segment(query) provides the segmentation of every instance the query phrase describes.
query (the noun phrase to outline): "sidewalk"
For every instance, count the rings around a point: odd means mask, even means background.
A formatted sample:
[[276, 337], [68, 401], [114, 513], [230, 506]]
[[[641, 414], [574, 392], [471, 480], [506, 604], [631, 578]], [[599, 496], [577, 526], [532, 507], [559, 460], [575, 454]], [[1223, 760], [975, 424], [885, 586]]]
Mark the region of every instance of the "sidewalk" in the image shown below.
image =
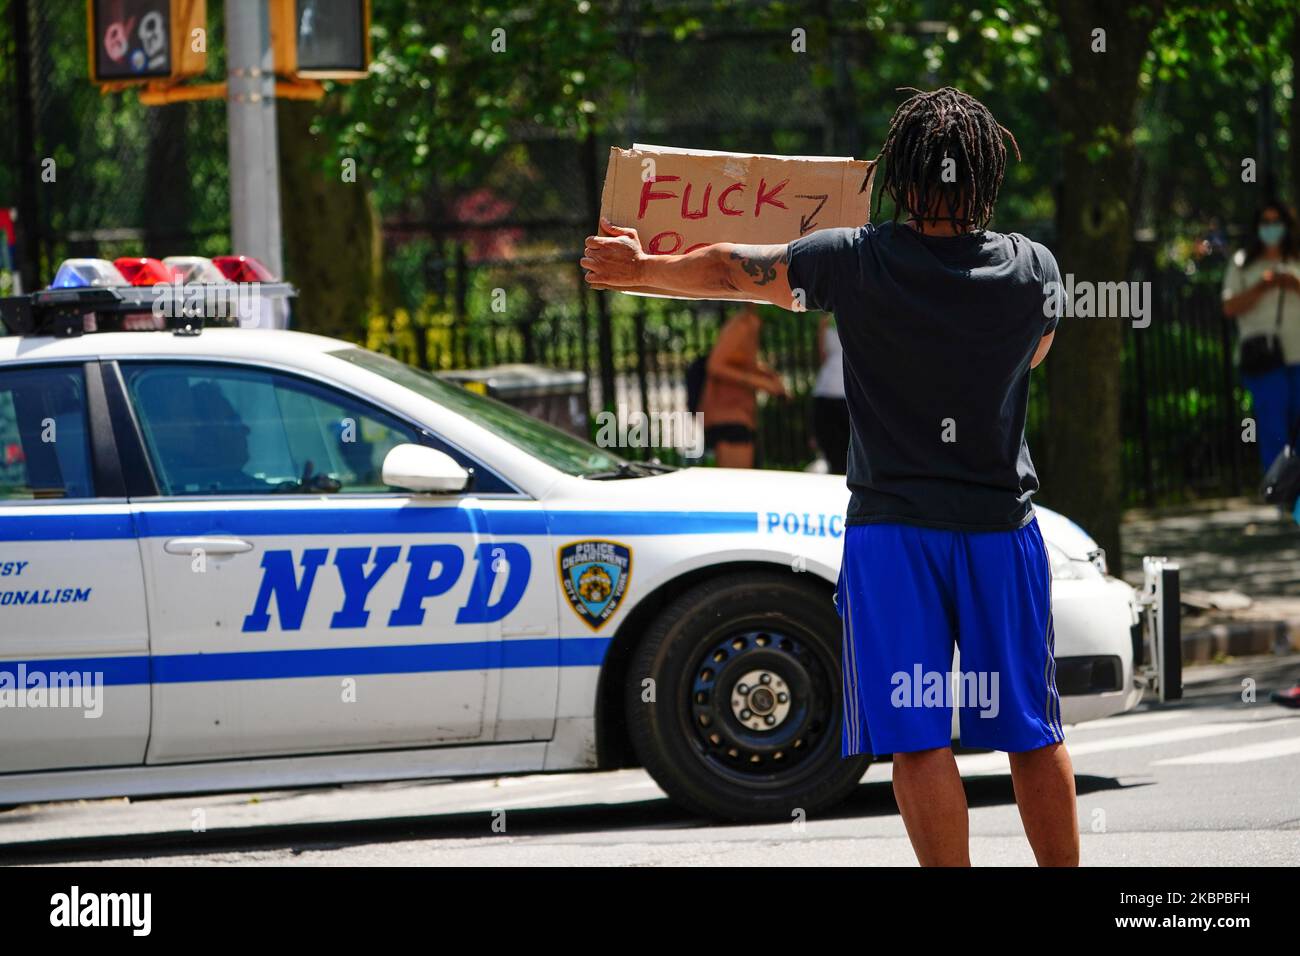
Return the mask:
[[1129, 511], [1122, 526], [1125, 579], [1136, 585], [1141, 579], [1142, 555], [1162, 555], [1180, 561], [1185, 663], [1202, 663], [1243, 655], [1300, 651], [1300, 526], [1273, 507], [1248, 499], [1223, 499], [1162, 511]]

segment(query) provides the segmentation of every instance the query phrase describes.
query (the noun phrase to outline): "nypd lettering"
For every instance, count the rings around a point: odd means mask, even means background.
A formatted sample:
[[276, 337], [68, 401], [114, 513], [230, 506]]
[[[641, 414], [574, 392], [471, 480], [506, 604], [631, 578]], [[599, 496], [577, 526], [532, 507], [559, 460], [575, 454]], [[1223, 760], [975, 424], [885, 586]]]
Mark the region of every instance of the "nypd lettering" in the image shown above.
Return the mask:
[[[365, 628], [372, 623], [372, 611], [365, 606], [372, 591], [385, 575], [406, 573], [398, 604], [380, 619], [388, 627], [418, 627], [425, 623], [426, 601], [446, 594], [460, 579], [466, 568], [465, 550], [454, 544], [423, 544], [403, 548], [399, 546], [335, 548], [331, 562], [329, 548], [309, 548], [297, 553], [290, 549], [268, 550], [261, 556], [262, 578], [251, 612], [243, 619], [242, 632], [265, 632], [271, 627], [273, 599], [281, 631], [301, 630], [312, 589], [325, 565], [331, 565], [343, 590], [343, 604], [330, 616], [330, 629]], [[517, 542], [487, 542], [477, 545], [473, 556], [472, 583], [468, 596], [453, 618], [457, 624], [491, 623], [503, 619], [518, 606], [525, 593], [531, 573], [531, 560], [527, 547]], [[504, 573], [504, 584], [496, 581]]]
[[27, 561], [0, 561], [0, 577], [4, 577], [17, 576], [21, 575], [30, 562]]
[[559, 575], [564, 593], [572, 609], [592, 630], [598, 630], [616, 611], [625, 595], [630, 577], [631, 553], [629, 548], [616, 542], [601, 540], [589, 540], [570, 543], [560, 548], [558, 554]]
[[841, 538], [844, 531], [844, 518], [842, 514], [779, 512], [768, 511], [766, 515], [765, 529], [768, 534], [781, 534], [820, 537]]

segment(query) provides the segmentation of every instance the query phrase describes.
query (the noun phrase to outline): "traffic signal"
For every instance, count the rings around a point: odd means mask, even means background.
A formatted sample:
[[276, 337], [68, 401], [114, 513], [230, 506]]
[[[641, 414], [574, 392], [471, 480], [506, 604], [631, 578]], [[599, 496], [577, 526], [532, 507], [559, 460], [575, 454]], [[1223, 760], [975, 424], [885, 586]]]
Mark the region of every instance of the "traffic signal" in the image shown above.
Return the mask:
[[87, 0], [87, 27], [91, 78], [107, 90], [138, 84], [177, 81], [202, 74], [206, 68], [206, 0]]
[[357, 79], [367, 77], [370, 60], [369, 28], [370, 24], [370, 0], [270, 0], [270, 22], [274, 51], [275, 72], [284, 77], [309, 80], [332, 79]]

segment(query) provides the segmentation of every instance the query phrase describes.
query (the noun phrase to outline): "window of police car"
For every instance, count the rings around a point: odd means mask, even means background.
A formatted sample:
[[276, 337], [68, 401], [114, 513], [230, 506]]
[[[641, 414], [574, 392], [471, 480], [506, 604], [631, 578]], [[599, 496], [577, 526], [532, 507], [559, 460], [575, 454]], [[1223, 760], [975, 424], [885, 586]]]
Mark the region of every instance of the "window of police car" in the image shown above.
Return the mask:
[[[571, 475], [587, 477], [638, 477], [640, 470], [650, 474], [650, 466], [630, 462], [497, 400], [479, 395], [385, 355], [354, 347], [330, 352], [332, 356], [369, 370], [489, 429], [551, 467]], [[667, 466], [656, 466], [656, 470], [665, 470]]]
[[0, 370], [0, 499], [42, 499], [89, 498], [94, 496], [87, 424], [85, 384], [81, 367], [43, 367]]
[[257, 368], [181, 363], [123, 363], [122, 370], [162, 495], [236, 495], [290, 493], [375, 493], [395, 490], [383, 484], [381, 473], [384, 457], [396, 444], [421, 442], [417, 429], [355, 399], [296, 378]]

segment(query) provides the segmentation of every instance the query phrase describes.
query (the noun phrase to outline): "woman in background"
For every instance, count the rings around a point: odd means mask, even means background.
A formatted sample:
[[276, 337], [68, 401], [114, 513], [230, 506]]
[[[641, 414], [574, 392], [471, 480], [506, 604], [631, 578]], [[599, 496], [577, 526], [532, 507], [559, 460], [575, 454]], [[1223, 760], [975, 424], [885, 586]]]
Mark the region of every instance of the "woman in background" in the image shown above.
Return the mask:
[[829, 473], [844, 475], [847, 470], [847, 455], [849, 440], [849, 416], [844, 386], [842, 347], [838, 332], [828, 314], [821, 319], [818, 334], [820, 365], [813, 388], [813, 428], [816, 444], [827, 462]]
[[1239, 250], [1230, 262], [1223, 285], [1223, 309], [1226, 316], [1237, 321], [1240, 338], [1239, 359], [1243, 383], [1252, 395], [1256, 425], [1256, 439], [1262, 467], [1267, 469], [1287, 442], [1291, 430], [1300, 415], [1300, 240], [1293, 211], [1279, 202], [1269, 202], [1257, 212], [1254, 231], [1245, 249]]
[[788, 397], [784, 382], [779, 374], [759, 358], [759, 349], [762, 320], [757, 310], [750, 306], [744, 306], [732, 315], [723, 326], [707, 360], [706, 377], [700, 405], [706, 447], [714, 450], [718, 467], [752, 468], [757, 466], [757, 391], [777, 397]]

